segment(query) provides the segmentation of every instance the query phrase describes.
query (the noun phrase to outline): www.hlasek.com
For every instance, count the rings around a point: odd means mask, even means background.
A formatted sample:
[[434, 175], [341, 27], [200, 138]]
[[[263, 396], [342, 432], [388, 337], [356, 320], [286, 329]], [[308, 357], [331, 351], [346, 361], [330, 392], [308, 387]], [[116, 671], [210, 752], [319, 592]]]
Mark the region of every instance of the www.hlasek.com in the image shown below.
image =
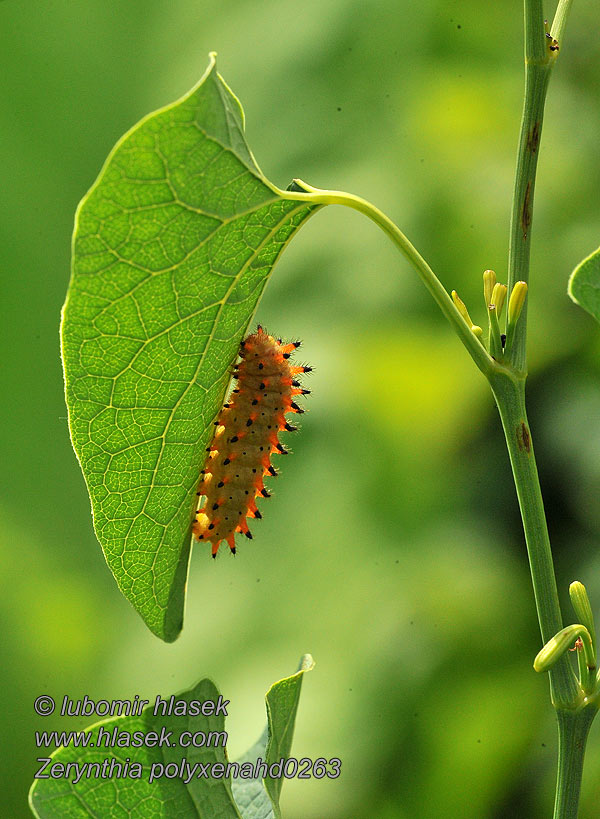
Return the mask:
[[[337, 758], [298, 759], [291, 757], [268, 763], [260, 757], [254, 762], [190, 762], [184, 757], [176, 762], [153, 762], [145, 765], [120, 754], [118, 758], [110, 756], [100, 761], [60, 762], [48, 756], [36, 759], [40, 766], [34, 775], [35, 779], [69, 779], [74, 785], [84, 779], [147, 778], [150, 783], [160, 778], [180, 779], [187, 785], [194, 779], [220, 779], [232, 777], [241, 779], [276, 778], [338, 778], [341, 773], [341, 760]], [[35, 731], [35, 741], [38, 748], [74, 747], [79, 748], [161, 748], [166, 747], [197, 748], [226, 747], [228, 735], [226, 731], [173, 731], [162, 725], [159, 730], [139, 730], [129, 731], [116, 725], [110, 726], [99, 725], [92, 731]], [[136, 697], [132, 700], [94, 701], [86, 696], [83, 700], [71, 700], [65, 695], [59, 712], [61, 716], [139, 716], [150, 702]], [[192, 716], [227, 715], [228, 700], [183, 700], [173, 696], [165, 700], [158, 695], [152, 708], [145, 710], [155, 716]], [[34, 707], [37, 713], [44, 716], [54, 713], [57, 704], [50, 696], [42, 695], [35, 700]]]

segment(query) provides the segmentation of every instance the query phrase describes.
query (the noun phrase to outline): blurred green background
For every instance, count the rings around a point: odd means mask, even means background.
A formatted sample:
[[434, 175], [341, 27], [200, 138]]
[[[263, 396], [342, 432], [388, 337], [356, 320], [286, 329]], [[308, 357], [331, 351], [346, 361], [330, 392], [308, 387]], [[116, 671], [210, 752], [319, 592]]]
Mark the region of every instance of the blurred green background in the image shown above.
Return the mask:
[[[228, 725], [232, 757], [254, 741], [264, 726], [264, 693], [273, 681], [294, 670], [302, 652], [312, 651], [318, 666], [305, 680], [294, 747], [297, 756], [342, 758], [341, 779], [285, 783], [282, 806], [287, 819], [390, 819], [548, 817], [553, 797], [555, 733], [546, 680], [531, 670], [539, 639], [516, 501], [498, 420], [489, 390], [415, 275], [382, 234], [358, 214], [330, 207], [310, 221], [283, 256], [256, 316], [274, 333], [304, 340], [304, 357], [315, 367], [302, 430], [251, 543], [213, 563], [201, 547], [192, 556], [185, 631], [173, 646], [157, 641], [118, 592], [93, 534], [87, 494], [68, 436], [59, 353], [59, 313], [67, 289], [73, 212], [116, 140], [140, 117], [186, 92], [205, 71], [208, 50], [218, 50], [220, 70], [244, 104], [249, 142], [266, 176], [283, 188], [296, 175], [320, 187], [338, 187], [368, 197], [400, 224], [450, 289], [456, 288], [482, 324], [481, 272], [491, 266], [504, 280], [511, 188], [522, 92], [522, 8], [517, 0], [483, 4], [477, 0], [304, 0], [127, 0], [52, 0], [46, 3], [0, 2], [0, 126], [3, 368], [1, 577], [3, 774], [2, 817], [28, 817], [26, 794], [35, 769], [34, 729], [80, 728], [85, 722], [35, 718], [32, 701], [38, 694], [105, 699], [170, 694], [209, 674], [231, 702]], [[536, 196], [530, 312], [530, 413], [565, 613], [569, 581], [580, 578], [600, 603], [599, 330], [565, 295], [568, 273], [600, 242], [600, 44], [595, 4], [577, 2], [550, 91]], [[600, 798], [600, 734], [593, 726], [585, 772], [581, 818], [597, 817]]]

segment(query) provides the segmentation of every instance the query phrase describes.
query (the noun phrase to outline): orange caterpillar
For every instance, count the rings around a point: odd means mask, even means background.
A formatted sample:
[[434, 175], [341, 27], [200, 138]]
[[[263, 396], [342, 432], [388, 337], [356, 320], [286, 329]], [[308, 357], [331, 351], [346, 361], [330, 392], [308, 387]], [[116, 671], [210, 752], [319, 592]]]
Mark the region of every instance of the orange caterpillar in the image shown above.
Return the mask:
[[212, 444], [207, 448], [208, 456], [203, 470], [198, 494], [206, 497], [205, 505], [197, 511], [192, 532], [198, 540], [212, 543], [212, 558], [216, 557], [221, 541], [226, 540], [232, 553], [236, 554], [235, 533], [241, 532], [251, 539], [246, 518], [262, 518], [255, 501], [257, 496], [270, 497], [262, 482], [265, 475], [278, 475], [271, 463], [272, 453], [288, 454], [277, 438], [280, 431], [295, 431], [295, 427], [286, 422], [285, 415], [290, 412], [303, 413], [302, 409], [292, 400], [295, 395], [310, 393], [294, 378], [297, 374], [311, 371], [311, 367], [293, 366], [288, 361], [293, 351], [300, 346], [300, 342], [285, 344], [268, 335], [259, 324], [256, 332], [240, 344], [240, 361], [233, 373], [238, 382], [230, 401], [226, 404], [215, 422], [216, 429]]

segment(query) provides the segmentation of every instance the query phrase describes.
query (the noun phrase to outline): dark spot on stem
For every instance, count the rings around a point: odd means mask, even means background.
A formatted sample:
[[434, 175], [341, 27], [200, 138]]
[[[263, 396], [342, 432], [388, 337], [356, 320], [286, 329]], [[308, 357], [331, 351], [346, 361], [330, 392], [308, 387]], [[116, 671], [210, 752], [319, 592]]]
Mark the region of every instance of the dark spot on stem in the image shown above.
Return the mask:
[[532, 127], [528, 135], [527, 142], [527, 149], [532, 153], [536, 153], [538, 149], [539, 145], [540, 137], [540, 122], [536, 121]]
[[529, 455], [531, 451], [531, 440], [529, 430], [525, 422], [522, 421], [517, 428], [517, 442], [519, 450], [525, 452]]

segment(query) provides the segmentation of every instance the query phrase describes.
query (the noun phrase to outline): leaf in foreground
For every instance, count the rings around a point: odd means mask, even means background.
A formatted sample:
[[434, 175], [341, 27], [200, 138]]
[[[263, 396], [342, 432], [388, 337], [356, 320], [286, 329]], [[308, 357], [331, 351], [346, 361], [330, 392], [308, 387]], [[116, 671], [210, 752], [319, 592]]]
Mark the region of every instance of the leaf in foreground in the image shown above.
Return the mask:
[[570, 277], [568, 292], [573, 300], [600, 322], [600, 247], [577, 266]]
[[[282, 780], [266, 780], [266, 789], [261, 779], [234, 777], [236, 769], [232, 764], [230, 774], [226, 777], [228, 761], [225, 748], [213, 744], [224, 731], [225, 719], [223, 715], [155, 715], [153, 702], [139, 716], [110, 719], [91, 726], [84, 734], [97, 746], [61, 747], [51, 755], [55, 773], [66, 773], [68, 763], [72, 765], [68, 777], [36, 779], [30, 791], [30, 806], [37, 819], [88, 819], [122, 819], [187, 819], [191, 817], [235, 819], [280, 819], [279, 796]], [[262, 737], [237, 764], [246, 763], [253, 768], [259, 758], [270, 764], [289, 757], [303, 674], [314, 666], [311, 655], [304, 655], [297, 673], [274, 684], [267, 694], [267, 726]], [[137, 731], [146, 737], [171, 732], [168, 745], [162, 747], [103, 747], [97, 742], [100, 731], [104, 736], [119, 737], [123, 743]], [[173, 697], [178, 702], [219, 702], [219, 691], [210, 680], [204, 679], [191, 689]], [[213, 734], [211, 747], [184, 747], [179, 744], [184, 731], [195, 736], [201, 742], [201, 732], [206, 736]], [[113, 775], [108, 778], [99, 776], [103, 764]], [[207, 771], [216, 773], [210, 778], [202, 775], [202, 765], [209, 765]], [[140, 776], [124, 776], [126, 761], [130, 772]], [[271, 787], [274, 781], [278, 782], [278, 789]]]
[[213, 55], [201, 82], [181, 100], [145, 118], [117, 143], [94, 185], [78, 207], [73, 241], [72, 274], [63, 314], [62, 347], [70, 431], [91, 498], [95, 531], [118, 585], [155, 634], [172, 642], [181, 631], [190, 548], [190, 528], [196, 501], [196, 489], [214, 419], [221, 406], [239, 346], [275, 262], [288, 241], [317, 207], [289, 199], [263, 177], [245, 141], [241, 106], [217, 72]]

